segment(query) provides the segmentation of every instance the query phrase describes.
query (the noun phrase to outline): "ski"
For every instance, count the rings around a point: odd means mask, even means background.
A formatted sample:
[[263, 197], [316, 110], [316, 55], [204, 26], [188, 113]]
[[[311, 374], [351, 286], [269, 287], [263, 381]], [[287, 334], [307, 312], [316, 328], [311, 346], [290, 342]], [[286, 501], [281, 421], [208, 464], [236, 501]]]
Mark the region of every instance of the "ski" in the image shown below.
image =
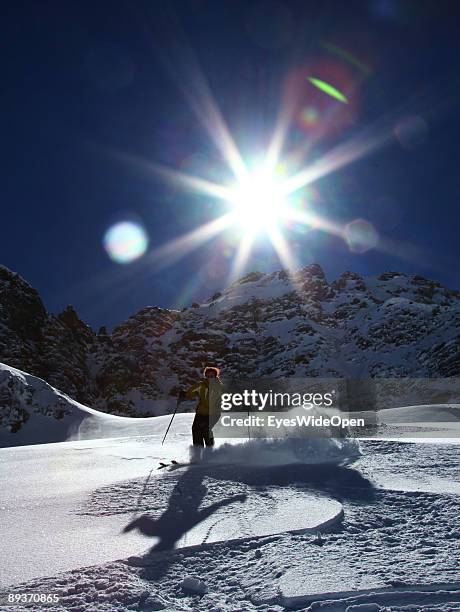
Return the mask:
[[173, 471], [177, 469], [184, 468], [200, 468], [198, 467], [204, 468], [221, 467], [229, 464], [226, 463], [208, 462], [200, 460], [199, 461], [181, 462], [175, 461], [171, 461], [168, 471]]
[[220, 463], [201, 461], [184, 462], [180, 462], [176, 460], [172, 460], [167, 463], [165, 462], [159, 462], [159, 466], [157, 469], [159, 470], [168, 468], [167, 472], [177, 469], [187, 467], [209, 467], [226, 465], [226, 463]]
[[172, 460], [169, 467], [168, 471], [174, 471], [174, 470], [182, 467], [186, 467], [191, 465], [191, 463], [182, 463], [175, 460]]
[[179, 463], [179, 462], [175, 460], [172, 460], [169, 462], [160, 461], [159, 464], [158, 470], [164, 469], [168, 467], [181, 466], [186, 465], [188, 464]]

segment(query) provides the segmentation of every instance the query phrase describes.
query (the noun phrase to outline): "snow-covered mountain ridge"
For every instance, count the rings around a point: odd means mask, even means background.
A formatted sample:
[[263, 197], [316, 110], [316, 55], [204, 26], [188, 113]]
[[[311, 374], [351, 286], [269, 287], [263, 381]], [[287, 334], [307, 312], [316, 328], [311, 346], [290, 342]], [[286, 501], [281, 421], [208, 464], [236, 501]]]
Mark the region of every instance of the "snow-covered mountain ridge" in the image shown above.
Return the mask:
[[203, 365], [217, 362], [227, 377], [329, 377], [352, 378], [379, 377], [439, 378], [460, 376], [460, 293], [429, 279], [392, 272], [365, 278], [347, 271], [337, 280], [328, 282], [320, 265], [314, 264], [299, 270], [292, 278], [284, 270], [267, 274], [254, 272], [235, 282], [203, 304], [195, 304], [180, 311], [147, 306], [109, 333], [102, 327], [96, 335], [78, 316], [71, 305], [57, 316], [48, 314], [37, 291], [19, 276], [4, 267], [0, 267], [0, 361], [40, 377], [79, 402], [113, 414], [142, 416], [163, 413], [172, 409], [177, 388], [196, 379]]

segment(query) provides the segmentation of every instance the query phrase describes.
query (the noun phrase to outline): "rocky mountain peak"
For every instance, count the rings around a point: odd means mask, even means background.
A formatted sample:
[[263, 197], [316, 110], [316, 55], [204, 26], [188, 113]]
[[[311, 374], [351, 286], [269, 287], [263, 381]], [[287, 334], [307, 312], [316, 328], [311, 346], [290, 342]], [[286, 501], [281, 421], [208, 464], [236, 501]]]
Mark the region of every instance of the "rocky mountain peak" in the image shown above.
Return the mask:
[[43, 304], [37, 291], [33, 288], [20, 276], [16, 273], [3, 266], [0, 266], [0, 320], [7, 329], [15, 333], [24, 340], [29, 339], [38, 340], [41, 336], [41, 331], [46, 319], [46, 312]]
[[69, 304], [61, 313], [57, 315], [57, 318], [69, 327], [78, 327], [81, 322], [73, 306]]

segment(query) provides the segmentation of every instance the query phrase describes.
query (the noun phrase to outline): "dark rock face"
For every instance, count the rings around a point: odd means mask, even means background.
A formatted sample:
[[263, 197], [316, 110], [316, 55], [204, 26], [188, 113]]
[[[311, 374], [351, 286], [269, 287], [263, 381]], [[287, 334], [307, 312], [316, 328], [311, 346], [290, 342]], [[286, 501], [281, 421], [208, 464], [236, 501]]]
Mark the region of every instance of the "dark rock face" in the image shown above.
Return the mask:
[[56, 316], [47, 313], [38, 294], [26, 281], [4, 267], [0, 267], [0, 361], [40, 377], [81, 403], [115, 414], [144, 416], [170, 411], [178, 389], [197, 379], [205, 365], [215, 364], [221, 367], [225, 377], [255, 377], [270, 376], [274, 378], [315, 376], [352, 378], [375, 377], [460, 377], [460, 292], [444, 288], [438, 283], [421, 277], [389, 272], [367, 279], [349, 271], [329, 284], [320, 265], [312, 264], [290, 276], [286, 271], [269, 273], [253, 272], [214, 295], [204, 304], [193, 303], [191, 308], [177, 311], [148, 306], [115, 328], [111, 335], [102, 327], [97, 334], [81, 320], [70, 305]]
[[6, 268], [0, 266], [0, 314], [2, 321], [8, 328], [14, 334], [26, 341], [29, 340], [33, 341], [41, 339], [41, 330], [46, 320], [47, 315], [45, 309], [37, 291], [34, 289], [18, 275], [11, 272]]
[[47, 314], [37, 291], [19, 276], [0, 265], [0, 355], [8, 364], [15, 367], [32, 368], [43, 339], [43, 327], [47, 321]]

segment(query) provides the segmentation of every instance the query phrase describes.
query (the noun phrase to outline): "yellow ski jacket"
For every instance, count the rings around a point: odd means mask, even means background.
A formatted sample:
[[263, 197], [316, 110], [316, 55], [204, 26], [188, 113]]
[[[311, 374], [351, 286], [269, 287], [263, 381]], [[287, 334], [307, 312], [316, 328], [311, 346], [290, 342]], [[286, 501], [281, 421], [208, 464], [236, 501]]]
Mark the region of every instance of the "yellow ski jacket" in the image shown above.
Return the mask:
[[[200, 415], [210, 415], [210, 389], [208, 380], [203, 380], [192, 386], [186, 393], [187, 399], [193, 399], [194, 396], [198, 395], [198, 403], [196, 407], [196, 413]], [[217, 394], [215, 391], [211, 393], [211, 412], [214, 413], [217, 409], [220, 414], [220, 393], [219, 393], [221, 385], [220, 381], [217, 381]], [[213, 385], [213, 391], [216, 385]]]

